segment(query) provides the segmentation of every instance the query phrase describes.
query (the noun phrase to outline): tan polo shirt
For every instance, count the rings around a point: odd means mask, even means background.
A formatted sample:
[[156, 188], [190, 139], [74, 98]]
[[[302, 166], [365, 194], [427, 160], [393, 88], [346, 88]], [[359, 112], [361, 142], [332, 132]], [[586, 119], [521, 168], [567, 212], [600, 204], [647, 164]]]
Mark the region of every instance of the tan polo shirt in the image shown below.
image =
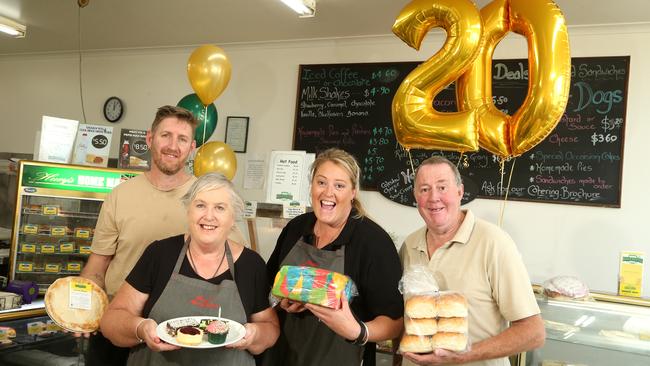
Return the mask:
[[[535, 299], [528, 274], [514, 242], [509, 235], [495, 225], [475, 217], [471, 211], [467, 210], [464, 220], [454, 238], [436, 250], [430, 260], [427, 253], [426, 234], [426, 226], [416, 231], [407, 237], [400, 251], [404, 271], [411, 265], [416, 264], [426, 265], [433, 270], [441, 290], [459, 291], [467, 297], [469, 304], [469, 330], [471, 343], [475, 343], [496, 335], [506, 329], [507, 323], [541, 313]], [[497, 366], [506, 366], [510, 364], [507, 358], [503, 358], [470, 363], [466, 365]], [[414, 365], [405, 359], [403, 365]]]
[[[113, 256], [106, 273], [105, 280], [107, 293], [110, 297], [115, 294], [142, 254], [147, 246], [154, 241], [187, 232], [187, 212], [180, 199], [188, 190], [196, 179], [193, 175], [186, 183], [174, 189], [167, 191], [160, 190], [153, 186], [145, 175], [141, 174], [117, 186], [109, 193], [102, 206], [95, 230], [91, 251], [99, 255]], [[229, 238], [239, 243], [244, 243], [243, 237], [237, 226]]]

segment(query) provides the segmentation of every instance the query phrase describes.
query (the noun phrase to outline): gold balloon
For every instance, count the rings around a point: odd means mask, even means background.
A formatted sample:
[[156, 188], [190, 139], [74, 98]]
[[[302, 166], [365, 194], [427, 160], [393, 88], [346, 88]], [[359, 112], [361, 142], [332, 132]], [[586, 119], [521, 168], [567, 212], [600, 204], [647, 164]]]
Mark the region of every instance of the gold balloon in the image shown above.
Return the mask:
[[483, 34], [484, 42], [477, 57], [474, 61], [470, 69], [457, 80], [456, 89], [457, 100], [460, 111], [476, 110], [478, 114], [479, 127], [478, 131], [480, 147], [494, 154], [505, 158], [510, 157], [511, 153], [509, 138], [509, 131], [510, 117], [496, 108], [493, 102], [492, 85], [492, 60], [495, 47], [505, 36], [509, 31], [509, 25], [507, 17], [508, 12], [506, 0], [495, 0], [481, 9], [480, 14], [483, 21]]
[[188, 61], [187, 68], [188, 78], [193, 89], [203, 104], [207, 106], [214, 102], [219, 95], [224, 91], [228, 84], [231, 76], [231, 65], [226, 55], [222, 49], [216, 46], [210, 45], [203, 45], [192, 52]]
[[513, 156], [518, 156], [529, 150], [546, 138], [556, 126], [564, 112], [569, 97], [571, 64], [568, 35], [564, 17], [557, 5], [549, 0], [510, 0], [509, 19], [511, 30], [526, 37], [528, 44], [528, 57], [529, 67], [527, 96], [522, 105], [512, 118], [512, 127], [510, 133], [510, 140]]
[[451, 113], [438, 112], [433, 107], [433, 98], [444, 88], [453, 82], [470, 67], [480, 48], [482, 27], [479, 12], [470, 0], [414, 0], [401, 11], [393, 26], [393, 32], [411, 47], [418, 49], [427, 32], [434, 27], [443, 27], [447, 33], [447, 39], [441, 50], [415, 69], [405, 78], [395, 94], [392, 104], [392, 117], [396, 138], [406, 149], [415, 148], [436, 149], [458, 151], [478, 151], [477, 113], [473, 110]]
[[234, 177], [237, 169], [237, 160], [234, 152], [226, 143], [218, 141], [211, 141], [202, 145], [197, 151], [194, 161], [193, 170], [195, 176], [199, 177], [207, 173], [214, 172], [222, 173], [227, 178], [231, 181]]

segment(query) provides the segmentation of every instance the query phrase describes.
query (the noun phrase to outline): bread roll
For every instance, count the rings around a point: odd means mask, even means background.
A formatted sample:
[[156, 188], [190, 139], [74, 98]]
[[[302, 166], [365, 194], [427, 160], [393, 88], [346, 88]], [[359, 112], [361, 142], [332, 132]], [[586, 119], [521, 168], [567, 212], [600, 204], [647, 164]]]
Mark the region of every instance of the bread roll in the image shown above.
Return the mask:
[[429, 318], [417, 319], [413, 319], [406, 317], [405, 320], [405, 330], [407, 334], [414, 335], [434, 335], [437, 331], [437, 323], [436, 319]]
[[467, 345], [467, 335], [460, 333], [440, 332], [435, 334], [432, 338], [433, 347], [445, 349], [453, 351], [462, 351], [466, 349]]
[[411, 297], [406, 300], [405, 308], [405, 312], [406, 316], [414, 319], [429, 318], [434, 318], [438, 315], [436, 301], [436, 297], [433, 296], [421, 295]]
[[463, 295], [456, 293], [448, 293], [446, 294], [441, 294], [438, 300], [437, 308], [439, 317], [468, 317], [468, 305], [467, 301]]
[[463, 317], [453, 317], [451, 318], [439, 318], [437, 326], [438, 326], [438, 332], [468, 333], [468, 325], [467, 318]]
[[427, 336], [404, 335], [400, 343], [400, 351], [402, 352], [425, 353], [433, 352], [432, 336]]

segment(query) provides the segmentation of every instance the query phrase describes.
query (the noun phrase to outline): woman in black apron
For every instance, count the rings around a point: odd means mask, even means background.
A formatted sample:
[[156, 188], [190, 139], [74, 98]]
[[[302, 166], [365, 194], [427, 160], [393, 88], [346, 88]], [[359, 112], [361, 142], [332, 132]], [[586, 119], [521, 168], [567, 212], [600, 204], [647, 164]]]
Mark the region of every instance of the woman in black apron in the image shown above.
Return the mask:
[[[183, 198], [188, 211], [189, 233], [154, 242], [146, 250], [116, 295], [102, 319], [101, 328], [104, 335], [117, 345], [132, 348], [127, 365], [187, 365], [210, 364], [214, 365], [251, 366], [256, 365], [252, 354], [259, 354], [274, 343], [279, 333], [278, 320], [274, 310], [269, 307], [267, 296], [270, 286], [266, 276], [264, 262], [258, 254], [240, 245], [225, 240], [235, 223], [235, 217], [243, 210], [243, 203], [228, 180], [222, 174], [212, 173], [203, 176], [196, 181]], [[182, 348], [162, 342], [156, 332], [156, 325], [171, 318], [187, 316], [219, 316], [244, 324], [246, 331], [244, 338], [234, 344], [224, 347], [204, 349]]]
[[[281, 322], [281, 334], [275, 346], [266, 352], [263, 363], [267, 366], [315, 366], [320, 365], [337, 366], [360, 365], [363, 359], [366, 366], [374, 366], [374, 342], [398, 338], [402, 330], [403, 300], [397, 288], [402, 271], [398, 255], [390, 236], [379, 226], [364, 215], [357, 197], [359, 178], [359, 166], [351, 155], [339, 149], [329, 149], [319, 155], [312, 166], [311, 197], [313, 212], [302, 215], [294, 219], [285, 227], [267, 264], [269, 278], [273, 279], [282, 265], [305, 265], [339, 272], [350, 276], [358, 288], [359, 296], [344, 302], [342, 308], [337, 310], [315, 305], [282, 300], [277, 307]], [[366, 348], [367, 358], [363, 357]]]

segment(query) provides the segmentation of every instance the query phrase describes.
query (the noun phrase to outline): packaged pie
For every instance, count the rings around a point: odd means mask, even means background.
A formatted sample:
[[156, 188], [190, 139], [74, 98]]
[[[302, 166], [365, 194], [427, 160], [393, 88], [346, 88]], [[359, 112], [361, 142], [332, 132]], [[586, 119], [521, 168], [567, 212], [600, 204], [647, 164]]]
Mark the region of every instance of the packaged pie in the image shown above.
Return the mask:
[[108, 298], [105, 292], [91, 280], [76, 276], [72, 276], [57, 279], [54, 283], [50, 285], [45, 295], [45, 309], [52, 320], [62, 328], [74, 332], [92, 332], [98, 330], [100, 320], [108, 304]]

